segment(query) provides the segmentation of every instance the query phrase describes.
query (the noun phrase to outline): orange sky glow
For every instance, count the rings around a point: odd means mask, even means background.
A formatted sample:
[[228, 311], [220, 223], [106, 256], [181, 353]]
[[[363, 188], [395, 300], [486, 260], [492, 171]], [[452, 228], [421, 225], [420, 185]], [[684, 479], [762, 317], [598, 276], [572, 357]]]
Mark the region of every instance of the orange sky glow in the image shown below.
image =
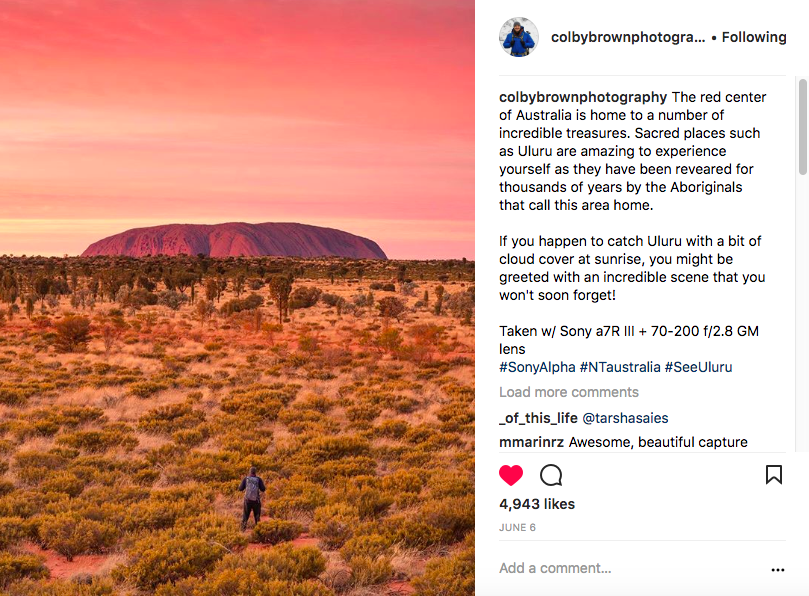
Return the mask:
[[473, 2], [461, 0], [0, 0], [0, 225], [0, 254], [78, 254], [93, 241], [129, 228], [170, 223], [196, 223], [290, 221], [333, 227], [374, 239], [391, 258], [474, 258], [474, 111]]

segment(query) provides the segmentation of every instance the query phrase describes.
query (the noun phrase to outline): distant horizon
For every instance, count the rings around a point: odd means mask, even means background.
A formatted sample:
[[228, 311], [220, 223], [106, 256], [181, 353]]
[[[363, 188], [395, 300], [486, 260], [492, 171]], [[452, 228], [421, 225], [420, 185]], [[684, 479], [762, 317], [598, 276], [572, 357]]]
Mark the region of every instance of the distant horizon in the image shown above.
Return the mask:
[[[465, 244], [462, 240], [451, 240], [452, 230], [447, 228], [447, 241], [443, 256], [437, 256], [432, 252], [415, 250], [411, 256], [397, 256], [398, 251], [410, 248], [397, 246], [395, 242], [389, 243], [374, 236], [343, 227], [336, 223], [325, 222], [318, 220], [311, 221], [271, 220], [250, 221], [243, 219], [233, 219], [226, 221], [167, 221], [147, 220], [128, 228], [112, 227], [113, 222], [102, 220], [71, 220], [70, 224], [85, 230], [89, 228], [98, 229], [100, 235], [89, 237], [80, 249], [62, 250], [56, 247], [47, 252], [29, 252], [22, 250], [5, 250], [9, 237], [14, 237], [14, 231], [8, 228], [19, 221], [0, 219], [0, 255], [56, 257], [71, 256], [80, 256], [90, 246], [98, 241], [134, 230], [176, 225], [190, 225], [211, 226], [240, 223], [254, 225], [269, 223], [292, 223], [338, 230], [373, 241], [383, 250], [390, 260], [460, 260], [465, 258], [470, 261], [474, 261], [474, 252], [471, 256], [464, 254], [452, 255], [451, 246]], [[377, 222], [366, 220], [361, 227], [368, 228], [373, 231], [380, 225], [384, 227], [386, 222]], [[52, 244], [55, 240], [53, 232], [43, 232], [43, 240], [45, 244]], [[417, 228], [423, 223], [417, 220], [397, 222], [401, 225]], [[75, 245], [76, 236], [89, 235], [89, 232], [68, 234], [74, 237], [70, 243]], [[386, 247], [390, 244], [394, 246], [393, 252]], [[31, 225], [35, 220], [22, 220]], [[115, 222], [126, 225], [134, 222]], [[102, 229], [110, 229], [104, 233]], [[58, 222], [62, 225], [68, 222]], [[417, 234], [415, 228], [412, 233]]]

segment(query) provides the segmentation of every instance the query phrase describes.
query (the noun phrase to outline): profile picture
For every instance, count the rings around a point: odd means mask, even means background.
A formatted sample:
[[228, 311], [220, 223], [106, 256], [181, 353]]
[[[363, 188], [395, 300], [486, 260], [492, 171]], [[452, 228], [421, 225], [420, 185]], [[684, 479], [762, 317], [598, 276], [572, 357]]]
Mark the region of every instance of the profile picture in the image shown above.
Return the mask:
[[501, 27], [499, 39], [504, 51], [513, 57], [526, 57], [535, 50], [535, 43], [534, 36], [537, 30], [535, 26], [530, 20], [520, 17], [515, 17], [505, 22]]

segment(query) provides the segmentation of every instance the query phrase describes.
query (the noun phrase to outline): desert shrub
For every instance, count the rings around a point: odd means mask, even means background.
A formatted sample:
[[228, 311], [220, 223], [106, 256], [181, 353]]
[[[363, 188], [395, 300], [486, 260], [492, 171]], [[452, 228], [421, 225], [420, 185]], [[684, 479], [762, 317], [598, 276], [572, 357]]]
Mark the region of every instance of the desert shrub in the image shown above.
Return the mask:
[[76, 456], [70, 463], [68, 471], [78, 477], [86, 484], [96, 483], [109, 486], [118, 482], [124, 478], [130, 479], [148, 465], [141, 460], [129, 459], [118, 459], [97, 455], [88, 455], [80, 456], [76, 450]]
[[55, 331], [56, 335], [54, 345], [57, 351], [64, 352], [71, 352], [82, 351], [86, 348], [90, 338], [90, 318], [79, 316], [68, 315], [55, 324]]
[[25, 578], [36, 579], [49, 577], [49, 572], [42, 558], [37, 556], [24, 554], [13, 554], [9, 552], [0, 552], [0, 587], [6, 588], [13, 582]]
[[166, 537], [191, 539], [198, 538], [217, 543], [228, 549], [246, 546], [247, 538], [242, 534], [238, 520], [232, 516], [226, 516], [213, 513], [204, 513], [204, 514], [180, 518], [174, 527], [165, 533]]
[[168, 443], [149, 451], [146, 455], [146, 461], [153, 465], [162, 467], [166, 465], [182, 459], [189, 451], [189, 446], [173, 443]]
[[341, 488], [340, 491], [342, 500], [356, 508], [360, 516], [364, 519], [377, 517], [385, 512], [395, 500], [390, 495], [381, 491], [373, 484], [365, 484], [362, 477], [355, 477], [352, 482], [347, 482], [347, 488]]
[[375, 559], [388, 553], [392, 543], [388, 537], [378, 534], [367, 534], [353, 537], [346, 541], [340, 552], [344, 560], [349, 561], [357, 557], [366, 556]]
[[129, 506], [148, 498], [150, 494], [149, 490], [138, 486], [125, 486], [117, 485], [115, 486], [93, 486], [86, 489], [82, 495], [82, 501], [89, 505], [103, 506], [107, 507], [118, 504]]
[[157, 304], [164, 306], [172, 310], [176, 311], [180, 309], [182, 305], [189, 301], [189, 298], [185, 295], [179, 292], [171, 290], [163, 290], [157, 296]]
[[195, 428], [206, 420], [204, 411], [194, 409], [190, 403], [179, 403], [160, 407], [150, 410], [140, 417], [137, 424], [138, 429], [146, 432], [160, 434], [170, 434], [178, 430]]
[[11, 406], [17, 406], [26, 404], [29, 397], [36, 394], [38, 392], [36, 388], [30, 386], [28, 387], [21, 387], [16, 384], [0, 383], [0, 404]]
[[380, 525], [380, 532], [393, 543], [398, 543], [407, 548], [423, 549], [435, 545], [443, 543], [446, 535], [443, 531], [420, 519], [411, 519], [404, 514], [387, 517]]
[[250, 418], [261, 418], [274, 421], [282, 407], [290, 402], [296, 395], [299, 389], [299, 385], [287, 385], [281, 384], [265, 385], [256, 384], [232, 390], [228, 396], [222, 399], [220, 406], [224, 412]]
[[135, 503], [128, 508], [122, 526], [123, 531], [135, 532], [141, 530], [156, 530], [173, 527], [178, 519], [202, 515], [210, 510], [214, 495], [211, 491], [196, 487], [186, 485], [163, 490], [152, 490], [149, 494], [148, 498]]
[[100, 552], [110, 547], [116, 542], [118, 535], [118, 529], [113, 525], [88, 519], [74, 513], [66, 513], [50, 516], [45, 516], [39, 523], [38, 535], [45, 546], [52, 549], [66, 557], [69, 562], [77, 555], [92, 552]]
[[453, 315], [460, 319], [465, 323], [469, 323], [475, 311], [475, 301], [474, 288], [469, 288], [469, 290], [463, 292], [459, 292], [451, 295], [445, 299], [445, 306]]
[[298, 434], [311, 431], [322, 435], [333, 434], [339, 430], [339, 424], [330, 417], [316, 410], [297, 407], [291, 407], [280, 411], [278, 419], [292, 432]]
[[327, 497], [326, 493], [321, 486], [309, 480], [303, 480], [299, 478], [294, 478], [287, 481], [281, 481], [277, 484], [268, 486], [265, 508], [270, 516], [285, 516], [295, 512], [311, 512], [326, 503]]
[[48, 492], [63, 493], [73, 497], [79, 496], [85, 487], [85, 482], [74, 474], [66, 471], [62, 471], [55, 474], [44, 480], [39, 486], [39, 490], [43, 492]]
[[385, 420], [376, 427], [376, 433], [380, 436], [398, 439], [402, 438], [410, 428], [410, 425], [407, 421], [396, 419]]
[[410, 413], [416, 409], [419, 403], [416, 399], [410, 397], [399, 395], [393, 395], [388, 397], [382, 402], [384, 406], [393, 410], [401, 414]]
[[43, 502], [52, 502], [57, 497], [67, 498], [67, 495], [60, 495], [56, 493], [42, 493], [37, 490], [16, 490], [0, 498], [0, 516], [5, 517], [14, 517], [29, 518], [38, 512], [42, 506]]
[[15, 454], [14, 459], [16, 467], [16, 474], [18, 479], [27, 484], [37, 484], [48, 477], [54, 471], [64, 469], [70, 460], [62, 454], [57, 452], [26, 451]]
[[337, 295], [329, 293], [324, 293], [320, 298], [325, 305], [329, 307], [335, 307], [339, 305], [344, 302], [343, 298]]
[[106, 425], [103, 430], [78, 431], [73, 433], [59, 436], [56, 440], [57, 444], [94, 453], [104, 452], [115, 447], [120, 447], [128, 451], [134, 449], [139, 443], [132, 433], [132, 429], [128, 425], [120, 423]]
[[360, 517], [357, 509], [345, 504], [340, 503], [321, 507], [315, 510], [314, 519], [310, 527], [310, 531], [313, 535], [318, 537], [325, 548], [332, 549], [340, 548], [352, 536], [354, 527], [359, 524]]
[[282, 401], [275, 399], [267, 398], [265, 393], [260, 391], [250, 391], [236, 390], [221, 400], [220, 407], [224, 412], [249, 418], [261, 419], [271, 421], [276, 419], [283, 405]]
[[306, 286], [299, 286], [293, 290], [290, 296], [290, 308], [295, 309], [300, 309], [309, 308], [315, 305], [321, 296], [322, 292], [319, 288]]
[[209, 452], [193, 451], [188, 453], [168, 471], [169, 479], [174, 482], [182, 482], [192, 480], [199, 482], [223, 482], [236, 481], [243, 475], [245, 463], [242, 457], [238, 454], [230, 452]]
[[168, 539], [158, 534], [138, 540], [128, 551], [130, 558], [127, 564], [117, 568], [114, 572], [115, 577], [128, 581], [145, 590], [153, 590], [159, 585], [180, 580], [192, 576], [201, 576], [210, 570], [228, 552], [223, 546], [198, 538], [176, 538]]
[[435, 501], [427, 501], [421, 509], [421, 518], [433, 527], [442, 531], [444, 535], [443, 540], [446, 544], [462, 540], [467, 533], [474, 530], [474, 497], [470, 494], [461, 497], [447, 498]]
[[[374, 338], [373, 345], [380, 349], [381, 351], [391, 353], [398, 353], [401, 349], [403, 340], [401, 331], [392, 327], [388, 327], [381, 330], [378, 335]], [[386, 300], [384, 297], [382, 300]]]
[[262, 579], [269, 580], [302, 581], [316, 578], [326, 569], [326, 560], [323, 554], [315, 547], [295, 547], [290, 544], [281, 544], [269, 550], [258, 552], [248, 552], [238, 556], [229, 556], [218, 565], [214, 573], [230, 570], [238, 571], [248, 569], [254, 569]]
[[133, 505], [127, 511], [121, 527], [126, 531], [133, 532], [144, 530], [157, 530], [172, 527], [186, 512], [186, 501], [180, 501], [164, 503], [158, 503], [151, 499]]
[[268, 429], [259, 427], [244, 427], [240, 430], [232, 430], [224, 434], [218, 435], [217, 438], [223, 450], [235, 452], [245, 457], [264, 454], [272, 443], [272, 431]]
[[475, 596], [475, 559], [473, 547], [467, 547], [456, 555], [448, 558], [438, 558], [428, 562], [424, 575], [415, 579], [413, 583], [417, 596]]
[[318, 337], [307, 332], [302, 332], [298, 338], [298, 348], [300, 351], [310, 355], [319, 351], [319, 339]]
[[133, 383], [128, 386], [128, 390], [131, 395], [141, 398], [147, 398], [161, 391], [169, 389], [169, 385], [165, 382], [147, 381], [142, 381]]
[[133, 472], [130, 477], [131, 481], [136, 484], [144, 486], [148, 486], [154, 484], [159, 478], [161, 474], [160, 469], [148, 468], [141, 468]]
[[20, 517], [0, 517], [0, 550], [5, 550], [12, 546], [16, 545], [27, 537], [29, 532], [27, 521]]
[[414, 445], [418, 445], [422, 450], [438, 450], [458, 442], [458, 436], [450, 433], [443, 433], [434, 426], [427, 424], [420, 424], [411, 427], [405, 435], [404, 439], [408, 442]]
[[309, 547], [296, 549], [288, 545], [281, 545], [267, 551], [259, 552], [247, 552], [240, 555], [227, 555], [204, 578], [181, 581], [174, 586], [164, 586], [158, 589], [155, 596], [242, 596], [248, 594], [252, 596], [334, 596], [334, 592], [319, 582], [313, 581], [325, 568], [325, 558], [317, 549]]
[[130, 292], [126, 298], [125, 303], [122, 303], [122, 306], [130, 307], [138, 310], [143, 307], [157, 305], [159, 300], [158, 295], [147, 289], [143, 288], [139, 288]]
[[24, 420], [16, 420], [9, 422], [8, 429], [13, 436], [17, 441], [22, 442], [29, 438], [42, 436], [49, 437], [53, 436], [59, 432], [60, 425], [51, 419], [46, 419], [42, 420], [31, 417]]
[[474, 482], [472, 478], [462, 473], [445, 470], [435, 470], [432, 474], [427, 484], [430, 494], [433, 498], [456, 497], [462, 497], [474, 493]]
[[309, 441], [301, 452], [305, 460], [317, 463], [332, 460], [338, 460], [346, 457], [367, 455], [370, 451], [370, 444], [368, 440], [362, 437], [351, 435], [341, 435], [334, 437], [318, 437]]
[[254, 528], [252, 534], [252, 541], [265, 544], [276, 544], [293, 540], [299, 536], [303, 531], [303, 527], [296, 522], [278, 519], [261, 520]]
[[414, 472], [406, 470], [398, 470], [383, 477], [381, 483], [382, 489], [396, 493], [406, 492], [413, 493], [418, 493], [421, 491], [423, 484], [422, 478]]
[[353, 422], [370, 422], [377, 418], [381, 413], [381, 407], [378, 406], [371, 403], [359, 403], [349, 406], [346, 410], [346, 415], [349, 420]]
[[375, 474], [377, 463], [376, 459], [369, 457], [344, 457], [338, 460], [324, 462], [311, 471], [312, 479], [318, 482], [327, 483], [338, 478], [357, 476], [371, 475]]
[[437, 417], [442, 423], [442, 430], [453, 432], [474, 431], [474, 404], [466, 401], [458, 400], [454, 400], [450, 402], [442, 405], [436, 413]]
[[15, 583], [8, 587], [8, 596], [115, 596], [119, 594], [110, 579], [94, 578], [88, 578], [87, 582], [74, 581], [26, 580]]
[[58, 428], [68, 428], [72, 429], [84, 424], [95, 422], [102, 422], [105, 420], [104, 411], [100, 408], [84, 406], [53, 406], [46, 408], [41, 408], [25, 413], [25, 419], [33, 423], [40, 423], [54, 425]]
[[395, 297], [389, 296], [380, 299], [377, 303], [377, 307], [382, 317], [387, 318], [395, 318], [398, 320], [401, 315], [405, 312], [406, 308], [405, 304], [399, 299]]
[[309, 364], [311, 360], [311, 355], [303, 352], [296, 352], [291, 354], [285, 359], [284, 364], [291, 368], [299, 368], [305, 366]]
[[196, 428], [178, 430], [172, 433], [171, 437], [174, 442], [180, 445], [184, 445], [190, 447], [197, 447], [209, 438], [209, 434], [208, 430], [205, 426], [201, 426]]
[[326, 396], [312, 393], [295, 403], [292, 407], [307, 410], [317, 411], [324, 414], [329, 412], [335, 405], [334, 401], [327, 397]]
[[224, 303], [220, 309], [220, 312], [225, 315], [231, 315], [240, 312], [254, 310], [263, 305], [264, 299], [260, 296], [256, 294], [251, 294], [243, 299], [233, 299]]
[[373, 306], [374, 302], [374, 297], [373, 292], [364, 293], [360, 291], [352, 298], [352, 302], [354, 306], [360, 308]]
[[393, 569], [389, 558], [385, 557], [378, 557], [374, 558], [366, 555], [358, 555], [347, 561], [351, 570], [351, 580], [354, 585], [359, 586], [375, 585], [384, 583], [389, 580], [393, 573]]

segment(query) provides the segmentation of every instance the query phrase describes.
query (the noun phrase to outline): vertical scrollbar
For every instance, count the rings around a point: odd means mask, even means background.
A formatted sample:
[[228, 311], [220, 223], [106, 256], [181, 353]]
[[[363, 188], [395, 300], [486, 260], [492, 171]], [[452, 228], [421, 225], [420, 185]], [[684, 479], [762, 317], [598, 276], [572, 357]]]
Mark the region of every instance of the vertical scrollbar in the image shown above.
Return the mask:
[[797, 78], [797, 173], [795, 177], [795, 205], [796, 289], [795, 331], [796, 351], [795, 440], [795, 447], [797, 452], [809, 452], [809, 310], [805, 307], [809, 301], [809, 238], [807, 234], [809, 229], [809, 181], [805, 177], [807, 173], [807, 117], [807, 78]]
[[798, 132], [799, 138], [799, 172], [802, 176], [807, 174], [807, 80], [802, 78], [799, 82], [799, 128]]

